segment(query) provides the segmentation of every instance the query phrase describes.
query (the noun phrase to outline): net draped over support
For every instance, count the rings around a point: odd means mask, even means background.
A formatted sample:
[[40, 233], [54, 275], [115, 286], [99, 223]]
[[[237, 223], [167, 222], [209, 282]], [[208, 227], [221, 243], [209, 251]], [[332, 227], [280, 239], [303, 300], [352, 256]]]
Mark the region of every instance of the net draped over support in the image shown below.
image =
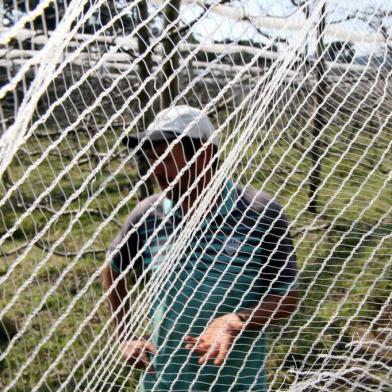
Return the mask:
[[[236, 391], [241, 384], [248, 390], [330, 391], [392, 391], [392, 212], [392, 40], [392, 5], [385, 1], [284, 0], [274, 1], [77, 1], [1, 1], [0, 26], [0, 386], [3, 391], [109, 391], [146, 389], [176, 391], [186, 382], [186, 390]], [[257, 330], [236, 336], [231, 353], [217, 370], [210, 364], [196, 365], [196, 354], [184, 348], [184, 336], [200, 334], [214, 319], [283, 292], [298, 292], [297, 308], [278, 323], [268, 321]], [[161, 109], [186, 105], [200, 109], [200, 114], [154, 163], [148, 164], [142, 141], [132, 150], [123, 145], [124, 137], [144, 133]], [[152, 181], [152, 174], [205, 114], [216, 128], [163, 191]], [[156, 345], [155, 373], [138, 369], [123, 358], [122, 342], [149, 335]], [[217, 138], [220, 144], [201, 172], [183, 190], [179, 200], [170, 200], [171, 192]], [[107, 309], [108, 298], [123, 278], [129, 280], [123, 304], [131, 304], [120, 324], [113, 323], [118, 314]], [[120, 251], [133, 248], [118, 266], [113, 284], [106, 292], [102, 286], [102, 273], [109, 266], [114, 269]], [[210, 171], [213, 177], [185, 213], [180, 204], [197, 189], [198, 182]], [[282, 255], [268, 251], [271, 240]], [[251, 363], [262, 363], [255, 371]]]

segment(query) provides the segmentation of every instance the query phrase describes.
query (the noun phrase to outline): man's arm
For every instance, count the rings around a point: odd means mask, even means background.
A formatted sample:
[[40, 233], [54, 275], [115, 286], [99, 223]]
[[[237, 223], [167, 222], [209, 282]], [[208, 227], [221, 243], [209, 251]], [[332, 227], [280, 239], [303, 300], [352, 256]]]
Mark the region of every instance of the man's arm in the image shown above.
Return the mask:
[[254, 309], [243, 309], [236, 313], [236, 314], [243, 322], [247, 324], [246, 328], [255, 330], [263, 327], [268, 322], [274, 324], [286, 318], [296, 310], [299, 295], [297, 290], [292, 290], [284, 295], [268, 294], [261, 303]]
[[263, 251], [263, 258], [260, 264], [262, 267], [257, 284], [260, 294], [266, 293], [265, 298], [252, 309], [243, 309], [235, 313], [231, 313], [212, 320], [202, 335], [197, 338], [188, 336], [185, 340], [187, 344], [186, 348], [202, 355], [198, 363], [203, 363], [209, 359], [214, 359], [214, 365], [222, 364], [230, 349], [234, 339], [244, 328], [255, 330], [261, 329], [266, 325], [272, 324], [287, 317], [295, 310], [298, 299], [298, 292], [294, 289], [297, 272], [294, 248], [288, 228], [288, 222], [281, 207], [277, 202], [273, 201], [263, 192], [259, 192], [253, 207], [262, 214], [262, 218], [255, 227], [248, 230], [255, 236], [260, 235], [261, 245]]
[[114, 327], [117, 329], [117, 334], [119, 337], [127, 324], [126, 320], [129, 316], [129, 301], [124, 299], [126, 296], [128, 291], [127, 288], [127, 281], [124, 275], [115, 285], [114, 289], [109, 292], [108, 291], [113, 285], [115, 281], [120, 274], [118, 273], [109, 266], [106, 266], [103, 271], [103, 285], [105, 292], [108, 292], [108, 297], [110, 310], [112, 314], [119, 309], [119, 311], [113, 320]]
[[221, 365], [228, 354], [232, 344], [237, 335], [245, 329], [260, 330], [268, 323], [272, 324], [287, 318], [296, 308], [298, 300], [298, 293], [295, 289], [282, 296], [273, 294], [268, 294], [260, 304], [255, 309], [246, 309], [242, 310], [237, 313], [230, 313], [222, 316], [212, 321], [202, 335], [198, 338], [188, 336], [185, 338], [186, 348], [191, 350], [200, 355], [199, 364], [203, 364], [210, 359], [214, 359], [214, 365]]
[[[127, 285], [128, 278], [136, 278], [140, 272], [142, 263], [142, 259], [133, 260], [144, 242], [144, 237], [139, 236], [139, 231], [133, 228], [139, 221], [145, 210], [150, 206], [152, 198], [150, 197], [137, 204], [127, 218], [116, 237], [113, 241], [108, 250], [111, 255], [110, 263], [105, 266], [102, 276], [103, 280], [103, 287], [107, 295], [111, 313], [118, 311], [113, 322], [115, 327], [118, 327], [118, 337], [128, 324], [130, 305], [130, 299], [124, 300], [128, 293]], [[124, 276], [114, 283], [123, 271], [128, 267], [132, 259], [134, 267]], [[128, 237], [125, 242], [124, 237]]]
[[[149, 362], [148, 353], [155, 353], [156, 349], [146, 336], [140, 337], [136, 337], [136, 331], [130, 331], [130, 323], [132, 308], [132, 298], [127, 298], [128, 294], [128, 278], [132, 280], [137, 278], [143, 269], [143, 261], [141, 257], [135, 260], [139, 250], [143, 245], [146, 239], [146, 233], [141, 234], [138, 230], [132, 228], [138, 223], [145, 212], [155, 201], [158, 195], [153, 195], [140, 202], [132, 211], [115, 239], [111, 245], [109, 250], [112, 255], [111, 263], [104, 268], [103, 273], [103, 286], [107, 294], [111, 314], [116, 313], [113, 322], [114, 326], [117, 330], [117, 335], [120, 341], [122, 352], [129, 365], [138, 368], [147, 368], [148, 372], [154, 370]], [[133, 265], [125, 277], [119, 278], [120, 272], [126, 269], [131, 261]], [[127, 241], [123, 241], [125, 236], [128, 237]]]
[[[125, 298], [128, 292], [127, 287], [127, 281], [125, 277], [120, 278], [118, 282], [114, 283], [117, 278], [120, 274], [113, 270], [110, 266], [106, 266], [103, 271], [103, 286], [105, 291], [108, 292], [109, 307], [112, 314], [118, 310], [119, 310], [113, 321], [114, 326], [117, 330], [117, 335], [120, 339], [121, 335], [121, 347], [123, 355], [126, 359], [129, 365], [136, 367], [134, 368], [146, 369], [150, 372], [155, 372], [154, 368], [151, 366], [148, 355], [156, 353], [156, 347], [149, 341], [143, 338], [133, 338], [129, 340], [125, 340], [122, 332], [129, 327], [129, 323], [127, 321], [130, 316], [130, 311], [129, 300]], [[114, 289], [109, 292], [108, 291], [112, 286], [115, 283]], [[129, 330], [125, 332], [129, 334]]]

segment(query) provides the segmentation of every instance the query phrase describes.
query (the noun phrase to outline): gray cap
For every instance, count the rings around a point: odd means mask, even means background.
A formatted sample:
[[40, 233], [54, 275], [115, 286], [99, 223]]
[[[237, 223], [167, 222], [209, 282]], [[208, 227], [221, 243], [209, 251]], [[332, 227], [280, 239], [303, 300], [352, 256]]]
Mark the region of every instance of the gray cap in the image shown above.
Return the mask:
[[[132, 148], [136, 147], [143, 138], [147, 135], [147, 140], [151, 143], [165, 140], [169, 140], [185, 133], [189, 138], [207, 140], [216, 131], [211, 122], [205, 113], [199, 109], [184, 105], [180, 105], [165, 109], [159, 113], [154, 120], [148, 127], [146, 131], [128, 136], [123, 139], [123, 143]], [[217, 136], [212, 138], [213, 145], [218, 145], [219, 141]]]

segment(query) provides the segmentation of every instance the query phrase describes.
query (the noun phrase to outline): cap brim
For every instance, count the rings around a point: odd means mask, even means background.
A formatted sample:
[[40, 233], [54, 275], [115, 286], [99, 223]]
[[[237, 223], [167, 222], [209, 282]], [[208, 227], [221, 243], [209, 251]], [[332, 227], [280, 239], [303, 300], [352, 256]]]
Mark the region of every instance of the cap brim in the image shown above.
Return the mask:
[[122, 139], [122, 143], [129, 148], [133, 149], [139, 144], [141, 139], [138, 137], [127, 136]]
[[129, 148], [133, 149], [139, 145], [143, 141], [141, 149], [150, 149], [155, 143], [159, 143], [163, 141], [169, 142], [179, 136], [173, 131], [167, 132], [158, 131], [156, 132], [151, 132], [146, 139], [146, 132], [143, 132], [136, 135], [131, 135], [127, 136], [122, 139], [122, 143]]

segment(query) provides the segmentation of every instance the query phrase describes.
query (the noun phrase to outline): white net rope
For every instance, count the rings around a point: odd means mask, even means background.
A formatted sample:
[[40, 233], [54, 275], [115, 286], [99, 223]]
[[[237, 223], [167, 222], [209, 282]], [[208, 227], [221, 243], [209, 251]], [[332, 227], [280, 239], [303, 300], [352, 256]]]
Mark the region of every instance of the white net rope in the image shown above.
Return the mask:
[[[315, 390], [390, 391], [392, 351], [392, 187], [392, 4], [388, 1], [281, 0], [269, 1], [78, 1], [0, 1], [0, 224], [0, 386], [3, 391], [236, 391]], [[178, 116], [184, 108], [196, 108], [177, 136], [167, 133], [167, 142], [152, 143], [151, 126], [163, 109]], [[213, 364], [220, 352], [209, 347], [212, 359], [198, 363], [205, 352], [200, 346], [208, 331], [213, 339], [217, 321], [224, 320], [230, 339], [220, 364]], [[215, 129], [198, 140], [193, 138], [207, 116]], [[125, 358], [137, 344], [150, 345], [147, 352], [135, 350], [132, 358]], [[134, 136], [135, 146], [123, 145]], [[223, 340], [223, 329], [216, 329], [218, 338]]]

